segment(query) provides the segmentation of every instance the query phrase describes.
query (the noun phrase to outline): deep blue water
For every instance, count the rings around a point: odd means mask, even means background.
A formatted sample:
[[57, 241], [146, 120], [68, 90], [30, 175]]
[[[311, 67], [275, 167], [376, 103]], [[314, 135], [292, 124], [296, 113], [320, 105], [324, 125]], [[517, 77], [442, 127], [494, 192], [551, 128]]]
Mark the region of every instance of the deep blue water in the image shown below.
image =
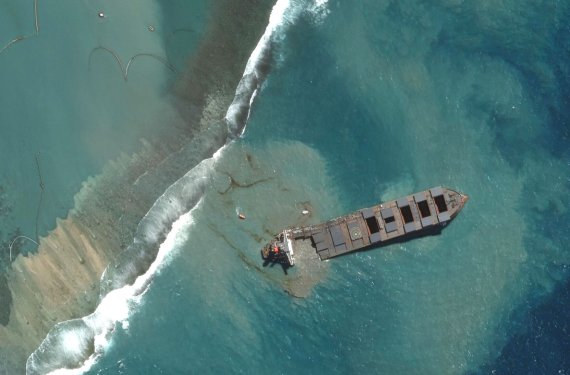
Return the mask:
[[[200, 202], [172, 233], [163, 248], [170, 251], [143, 297], [130, 305], [133, 313], [127, 324], [118, 324], [110, 344], [89, 374], [280, 373], [289, 374], [342, 373], [409, 374], [570, 374], [569, 222], [570, 158], [568, 133], [570, 80], [570, 3], [503, 0], [499, 2], [331, 0], [318, 11], [310, 11], [309, 0], [293, 2], [305, 9], [274, 40], [272, 68], [255, 100], [244, 136], [230, 143], [204, 176], [209, 180]], [[327, 261], [325, 275], [317, 272], [308, 298], [294, 298], [283, 291], [296, 273], [284, 276], [279, 268], [262, 268], [258, 250], [278, 229], [298, 222], [301, 205], [311, 204], [315, 220], [321, 220], [437, 185], [446, 185], [471, 195], [464, 212], [440, 235]], [[161, 13], [167, 33], [186, 35], [165, 52], [180, 67], [203, 35], [204, 24], [186, 25], [184, 2], [174, 2]], [[143, 111], [133, 118], [119, 117], [124, 133], [147, 112]], [[84, 163], [94, 170], [103, 162], [96, 150]], [[149, 130], [144, 128], [130, 134], [130, 141]], [[236, 220], [236, 212], [245, 212], [247, 221]], [[229, 188], [228, 175], [241, 184]], [[195, 12], [207, 12], [206, 4]], [[84, 177], [77, 173], [75, 185]], [[176, 53], [183, 44], [188, 50]]]
[[[328, 17], [318, 23], [311, 14], [302, 16], [287, 30], [285, 40], [276, 47], [277, 62], [256, 101], [245, 136], [232, 146], [220, 163], [229, 171], [247, 176], [246, 168], [234, 160], [247, 151], [261, 165], [253, 176], [265, 176], [267, 165], [288, 165], [293, 171], [275, 186], [297, 188], [292, 197], [270, 196], [262, 188], [245, 190], [225, 199], [210, 190], [173, 259], [155, 280], [129, 327], [115, 338], [112, 348], [92, 373], [139, 372], [158, 373], [340, 373], [433, 374], [454, 373], [537, 374], [568, 373], [567, 271], [568, 257], [568, 157], [567, 98], [568, 6], [561, 3], [539, 6], [521, 2], [502, 2], [493, 7], [478, 3], [366, 2], [330, 1]], [[260, 243], [242, 230], [231, 218], [236, 205], [248, 212], [263, 206], [284, 207], [297, 200], [321, 201], [324, 218], [438, 184], [453, 186], [470, 194], [472, 198], [463, 214], [440, 236], [331, 261], [328, 277], [317, 284], [307, 300], [292, 299], [264, 275], [281, 271], [253, 268]], [[323, 160], [314, 161], [296, 147], [299, 141]], [[257, 233], [256, 222], [272, 218], [253, 218], [248, 230]], [[318, 196], [324, 190], [333, 195]]]
[[570, 323], [567, 312], [570, 305], [570, 285], [567, 281], [565, 284], [558, 286], [554, 292], [544, 301], [527, 313], [521, 322], [521, 332], [516, 332], [506, 346], [502, 349], [501, 354], [493, 363], [483, 367], [478, 373], [489, 373], [493, 372], [499, 374], [566, 374], [570, 368], [570, 360], [567, 355], [570, 351]]

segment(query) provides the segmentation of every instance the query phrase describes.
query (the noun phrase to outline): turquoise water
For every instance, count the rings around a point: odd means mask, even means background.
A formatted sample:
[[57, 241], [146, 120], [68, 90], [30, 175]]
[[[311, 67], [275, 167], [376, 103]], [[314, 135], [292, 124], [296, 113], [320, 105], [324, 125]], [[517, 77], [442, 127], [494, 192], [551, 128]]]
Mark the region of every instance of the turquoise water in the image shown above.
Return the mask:
[[[260, 163], [279, 163], [295, 171], [289, 175], [276, 177], [274, 195], [267, 196], [262, 184], [235, 191], [229, 199], [209, 190], [202, 205], [193, 214], [194, 222], [179, 234], [171, 262], [157, 275], [126, 330], [120, 329], [107, 353], [90, 373], [318, 373], [452, 374], [465, 373], [567, 373], [568, 339], [554, 329], [546, 348], [524, 343], [539, 340], [542, 330], [529, 329], [537, 319], [544, 325], [567, 327], [566, 315], [561, 308], [544, 317], [542, 304], [566, 294], [568, 271], [568, 143], [567, 114], [563, 105], [568, 88], [564, 55], [568, 51], [567, 6], [559, 3], [546, 10], [524, 2], [502, 2], [492, 7], [476, 3], [344, 2], [328, 3], [329, 15], [318, 23], [313, 15], [302, 15], [287, 32], [284, 40], [277, 48], [277, 62], [256, 102], [244, 138], [232, 145], [219, 162], [233, 173], [265, 177], [274, 169], [264, 164], [248, 174], [242, 148]], [[275, 229], [274, 220], [295, 222], [296, 215], [286, 210], [305, 200], [319, 206], [323, 219], [437, 184], [453, 186], [472, 196], [464, 212], [442, 235], [330, 261], [327, 275], [306, 299], [295, 299], [282, 292], [277, 269], [256, 269], [258, 249], [268, 237], [258, 226]], [[254, 217], [245, 224], [235, 219], [235, 207]], [[529, 357], [535, 359], [534, 364], [521, 365]]]
[[[147, 290], [129, 305], [133, 314], [116, 327], [108, 346], [88, 374], [274, 373], [487, 374], [565, 374], [570, 372], [568, 330], [568, 196], [569, 190], [568, 113], [565, 107], [569, 92], [567, 56], [570, 46], [570, 8], [565, 2], [538, 4], [528, 1], [473, 2], [363, 1], [331, 1], [311, 12], [309, 2], [294, 2], [304, 7], [274, 42], [272, 69], [256, 97], [244, 135], [191, 173], [167, 198], [180, 199], [179, 189], [192, 192], [192, 212], [180, 217], [161, 248], [163, 256]], [[262, 268], [258, 249], [280, 228], [300, 222], [303, 205], [310, 204], [314, 222], [439, 184], [462, 190], [472, 197], [463, 212], [441, 235], [332, 260], [319, 270], [308, 298], [295, 298], [282, 291], [299, 270], [286, 277], [279, 268]], [[137, 117], [111, 123], [125, 125], [124, 132], [135, 132], [131, 125], [142, 119]], [[183, 19], [182, 12], [164, 12], [165, 24]], [[99, 79], [107, 80], [116, 67], [110, 58], [106, 70]], [[84, 157], [94, 170], [104, 159]], [[170, 73], [160, 66], [162, 85]], [[140, 98], [132, 98], [132, 105], [140, 110]], [[32, 157], [28, 181], [35, 177]], [[243, 212], [248, 220], [239, 221], [235, 213]], [[173, 51], [171, 61], [181, 61]], [[89, 138], [88, 147], [99, 146]], [[61, 200], [71, 199], [64, 190]]]
[[[183, 122], [165, 93], [176, 74], [156, 57], [138, 56], [129, 68], [127, 81], [123, 78], [129, 60], [138, 54], [151, 54], [165, 60], [173, 70], [184, 70], [186, 60], [195, 51], [204, 28], [208, 8], [206, 2], [194, 2], [184, 18], [171, 13], [180, 3], [148, 1], [140, 4], [133, 15], [133, 7], [124, 2], [102, 1], [95, 3], [88, 1], [60, 1], [53, 4], [37, 2], [37, 33], [33, 1], [9, 1], [1, 7], [0, 48], [18, 36], [30, 36], [11, 45], [0, 53], [0, 68], [4, 90], [0, 92], [2, 132], [0, 182], [6, 214], [2, 216], [0, 227], [1, 242], [10, 241], [15, 230], [35, 240], [54, 228], [56, 217], [64, 218], [74, 205], [73, 198], [87, 177], [99, 174], [105, 164], [122, 154], [130, 154], [139, 148], [141, 139], [149, 139]], [[33, 243], [23, 241], [21, 252], [34, 251]], [[40, 175], [43, 182], [43, 193], [40, 187]], [[122, 62], [120, 67], [112, 53]], [[97, 17], [103, 11], [104, 18]]]

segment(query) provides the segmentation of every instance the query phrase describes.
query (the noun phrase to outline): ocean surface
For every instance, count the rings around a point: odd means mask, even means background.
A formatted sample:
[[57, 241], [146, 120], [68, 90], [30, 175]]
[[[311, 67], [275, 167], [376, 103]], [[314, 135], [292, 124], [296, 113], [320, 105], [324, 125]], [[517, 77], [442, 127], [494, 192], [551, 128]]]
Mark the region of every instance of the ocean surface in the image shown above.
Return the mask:
[[[103, 275], [101, 298], [94, 314], [56, 326], [27, 362], [28, 374], [192, 374], [196, 373], [293, 374], [570, 374], [570, 198], [570, 59], [570, 1], [278, 0], [266, 22], [268, 26], [247, 64], [236, 68], [244, 73], [231, 106], [215, 110], [225, 113], [225, 122], [206, 123], [180, 152], [190, 162], [164, 171], [163, 181], [169, 181], [138, 226], [124, 256]], [[77, 194], [90, 176], [96, 176], [122, 157], [140, 151], [142, 139], [166, 140], [171, 129], [182, 127], [195, 108], [185, 102], [176, 83], [184, 76], [202, 77], [187, 64], [200, 53], [215, 59], [220, 53], [202, 50], [211, 29], [223, 1], [60, 1], [56, 3], [8, 1], [0, 5], [0, 35], [8, 46], [0, 52], [0, 69], [4, 90], [0, 90], [0, 235], [4, 274], [16, 253], [33, 255], [39, 237], [48, 235], [77, 203]], [[317, 270], [262, 267], [259, 250], [280, 229], [304, 221], [301, 211], [309, 206], [313, 223], [438, 185], [444, 185], [469, 194], [470, 202], [443, 234], [330, 260]], [[143, 271], [130, 256], [149, 247], [159, 251]], [[297, 275], [313, 274], [302, 282], [303, 297], [290, 292]], [[123, 270], [138, 269], [136, 282], [123, 281]], [[0, 375], [13, 372], [0, 362]], [[161, 178], [159, 166], [151, 172]], [[3, 326], [9, 317], [0, 315]]]

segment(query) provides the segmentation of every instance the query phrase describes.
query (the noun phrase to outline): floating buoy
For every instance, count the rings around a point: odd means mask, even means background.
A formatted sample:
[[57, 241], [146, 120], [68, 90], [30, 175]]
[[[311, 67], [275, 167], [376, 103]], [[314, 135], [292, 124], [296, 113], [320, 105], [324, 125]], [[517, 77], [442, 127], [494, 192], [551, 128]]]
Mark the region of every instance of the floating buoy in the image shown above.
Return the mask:
[[149, 25], [148, 27], [148, 31], [153, 32], [155, 31], [155, 27], [153, 25]]
[[105, 14], [101, 11], [99, 11], [98, 16], [100, 18], [104, 18], [105, 16]]
[[305, 210], [302, 211], [302, 214], [305, 215], [309, 214], [309, 211], [305, 209]]
[[239, 219], [244, 220], [246, 219], [246, 217], [243, 213], [239, 213], [238, 216]]

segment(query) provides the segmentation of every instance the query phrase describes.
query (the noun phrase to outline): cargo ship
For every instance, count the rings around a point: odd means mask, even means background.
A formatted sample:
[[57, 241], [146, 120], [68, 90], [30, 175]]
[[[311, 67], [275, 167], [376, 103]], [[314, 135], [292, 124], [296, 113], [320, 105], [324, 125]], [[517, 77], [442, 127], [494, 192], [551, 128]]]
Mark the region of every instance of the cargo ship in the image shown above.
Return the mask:
[[303, 251], [314, 251], [321, 260], [325, 260], [359, 250], [365, 250], [432, 234], [438, 234], [461, 210], [469, 198], [464, 194], [445, 187], [436, 187], [357, 211], [320, 224], [285, 229], [262, 249], [261, 254], [266, 263], [279, 263], [286, 267], [295, 265], [296, 256]]

